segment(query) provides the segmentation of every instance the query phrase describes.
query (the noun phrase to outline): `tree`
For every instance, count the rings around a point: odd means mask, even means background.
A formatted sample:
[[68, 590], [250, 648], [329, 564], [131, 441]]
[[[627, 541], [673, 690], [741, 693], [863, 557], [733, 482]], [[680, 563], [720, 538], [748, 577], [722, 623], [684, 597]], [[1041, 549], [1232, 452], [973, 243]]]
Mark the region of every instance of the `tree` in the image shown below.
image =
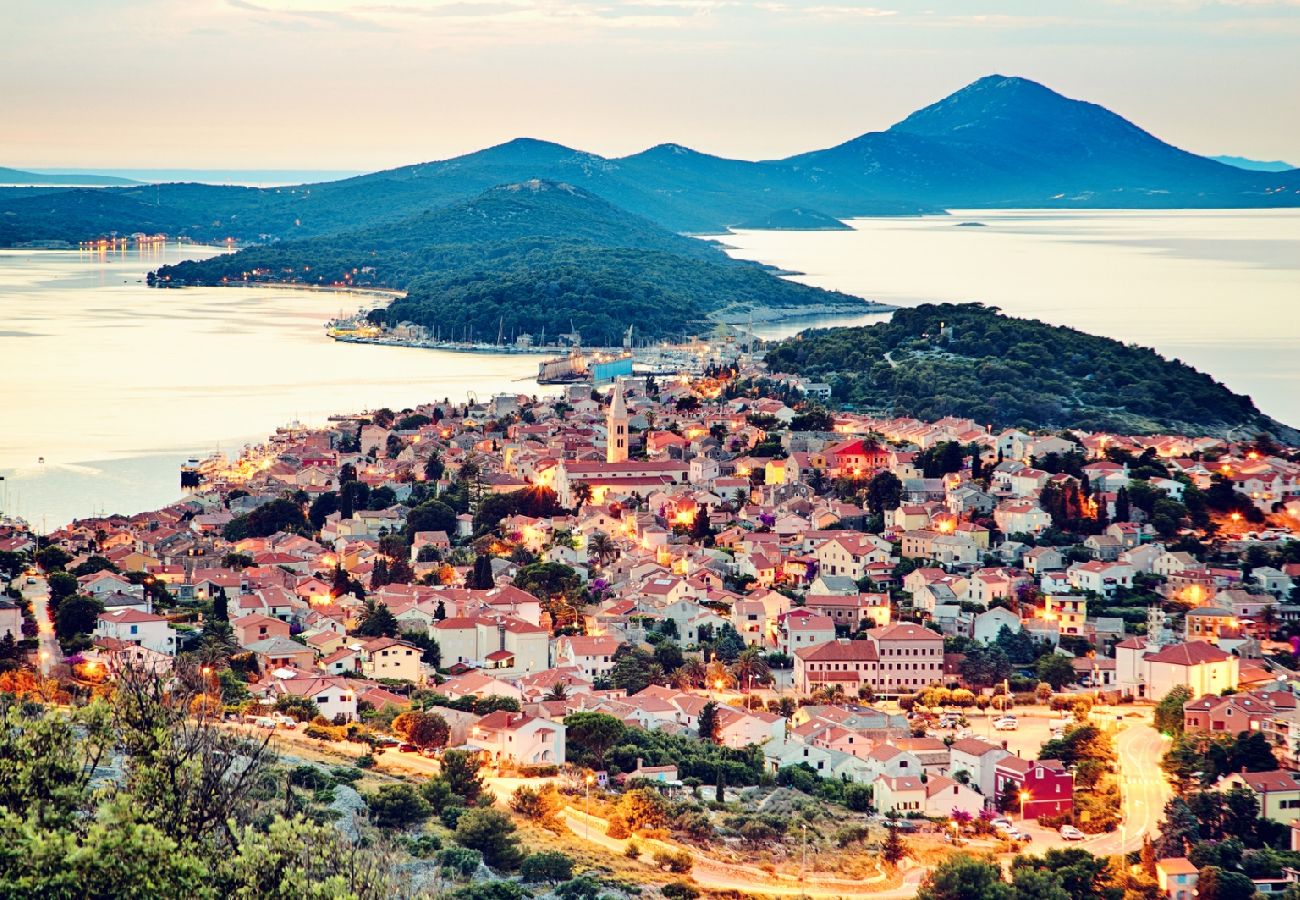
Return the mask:
[[719, 730], [720, 726], [717, 702], [709, 701], [700, 709], [697, 719], [697, 729], [700, 739], [716, 744], [719, 740]]
[[627, 732], [626, 726], [616, 717], [604, 713], [590, 712], [578, 712], [565, 716], [566, 742], [571, 760], [580, 766], [588, 764], [597, 769], [605, 769], [605, 755], [609, 748], [618, 744]]
[[1154, 724], [1157, 730], [1164, 734], [1176, 737], [1182, 735], [1184, 730], [1184, 705], [1193, 699], [1190, 689], [1182, 685], [1173, 687], [1157, 704], [1154, 711]]
[[896, 509], [901, 504], [903, 488], [901, 480], [889, 470], [882, 470], [873, 476], [867, 486], [867, 507], [872, 516], [883, 516], [884, 512]]
[[492, 557], [485, 554], [476, 555], [472, 572], [467, 581], [467, 588], [481, 590], [491, 589], [494, 585], [491, 562]]
[[609, 678], [614, 687], [635, 694], [645, 689], [653, 680], [652, 667], [658, 668], [651, 654], [630, 644], [623, 644], [615, 652]]
[[990, 686], [1009, 678], [1011, 671], [1011, 663], [1005, 652], [995, 646], [990, 647], [976, 647], [969, 650], [959, 667], [959, 671], [965, 681], [974, 686]]
[[1042, 681], [1050, 684], [1053, 689], [1059, 691], [1065, 686], [1075, 681], [1076, 675], [1072, 664], [1069, 658], [1059, 653], [1051, 653], [1040, 658], [1036, 666], [1037, 677]]
[[1237, 872], [1227, 872], [1217, 866], [1208, 866], [1200, 870], [1196, 886], [1198, 900], [1248, 900], [1255, 895], [1256, 889], [1250, 878]]
[[476, 804], [483, 788], [483, 783], [479, 774], [480, 765], [477, 756], [467, 751], [449, 750], [443, 754], [441, 779], [445, 783], [452, 793], [462, 799], [468, 805]]
[[103, 604], [98, 600], [80, 595], [74, 595], [60, 603], [55, 618], [56, 633], [60, 641], [66, 642], [78, 637], [90, 634], [95, 629], [98, 617], [104, 610]]
[[896, 867], [909, 852], [897, 828], [890, 827], [886, 829], [887, 835], [881, 849], [881, 854], [886, 863], [892, 867]]
[[435, 713], [415, 711], [401, 713], [392, 723], [393, 732], [408, 742], [420, 748], [444, 747], [450, 735], [449, 725], [443, 717]]
[[367, 601], [367, 605], [361, 622], [355, 630], [356, 635], [367, 637], [395, 637], [398, 632], [399, 624], [391, 611], [386, 605], [372, 601]]
[[430, 805], [413, 786], [405, 783], [383, 784], [375, 794], [370, 795], [366, 798], [369, 809], [371, 821], [379, 828], [387, 830], [406, 830], [428, 819], [432, 812]]
[[655, 828], [663, 826], [667, 820], [668, 805], [663, 795], [653, 788], [634, 788], [627, 791], [620, 800], [618, 808], [628, 828], [634, 830], [646, 828]]
[[764, 658], [762, 650], [757, 647], [748, 647], [739, 654], [731, 669], [731, 673], [736, 682], [743, 689], [747, 690], [754, 684], [762, 685], [768, 683], [771, 679], [770, 669]]
[[42, 548], [35, 555], [35, 560], [42, 570], [48, 573], [62, 570], [74, 558], [61, 548], [53, 545]]
[[1000, 868], [989, 858], [973, 856], [964, 852], [948, 856], [926, 875], [916, 896], [920, 900], [1010, 900], [1014, 895], [1011, 886], [1002, 880]]
[[523, 857], [516, 834], [516, 827], [507, 814], [499, 810], [484, 808], [468, 809], [459, 817], [455, 829], [455, 839], [461, 846], [479, 851], [487, 865], [504, 870], [512, 870], [518, 867]]
[[533, 853], [524, 859], [520, 868], [522, 880], [526, 883], [550, 883], [555, 884], [569, 880], [573, 874], [573, 860], [565, 854], [555, 851]]
[[455, 535], [457, 523], [457, 513], [449, 506], [440, 500], [429, 500], [413, 508], [407, 515], [406, 531], [408, 539], [413, 542], [417, 532], [442, 531], [450, 535]]
[[529, 819], [543, 823], [551, 821], [562, 805], [554, 785], [547, 784], [537, 788], [522, 785], [515, 790], [510, 802], [510, 808], [517, 813]]

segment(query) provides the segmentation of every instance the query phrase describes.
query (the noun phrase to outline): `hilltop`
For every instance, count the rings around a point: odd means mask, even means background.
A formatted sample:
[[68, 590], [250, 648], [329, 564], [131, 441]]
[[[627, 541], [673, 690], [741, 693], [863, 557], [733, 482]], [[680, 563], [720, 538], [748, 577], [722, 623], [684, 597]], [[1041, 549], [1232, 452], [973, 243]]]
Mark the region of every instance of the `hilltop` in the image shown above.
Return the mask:
[[866, 408], [887, 410], [892, 415], [933, 419], [950, 415], [996, 426], [1064, 427], [1153, 433], [1168, 430], [1215, 435], [1237, 428], [1289, 436], [1295, 431], [1263, 415], [1249, 397], [1236, 394], [1210, 376], [1146, 348], [1034, 320], [1009, 317], [981, 304], [928, 304], [896, 311], [888, 322], [869, 326], [809, 330], [771, 347], [766, 359], [771, 370], [812, 376], [829, 382], [838, 401]]
[[0, 166], [0, 185], [15, 186], [38, 186], [61, 185], [92, 186], [120, 186], [141, 184], [138, 181], [120, 176], [97, 174], [63, 173], [45, 173], [33, 172]]
[[394, 222], [474, 197], [496, 185], [537, 179], [568, 183], [675, 232], [715, 233], [740, 224], [779, 220], [791, 209], [816, 210], [828, 218], [929, 213], [957, 207], [1228, 208], [1300, 206], [1300, 171], [1250, 171], [1177, 149], [1102, 106], [1068, 98], [1028, 79], [995, 75], [981, 79], [882, 131], [867, 132], [836, 146], [772, 161], [729, 160], [668, 142], [626, 157], [611, 158], [527, 137], [449, 159], [415, 164], [340, 180], [271, 189], [175, 184], [99, 189], [92, 205], [80, 190], [44, 189], [38, 198], [17, 189], [0, 190], [0, 245], [37, 240], [86, 240], [106, 233], [160, 230], [198, 240], [232, 239], [260, 243], [342, 233]]
[[396, 223], [338, 235], [245, 249], [238, 253], [164, 267], [152, 276], [155, 283], [173, 285], [277, 282], [399, 289], [408, 293], [373, 318], [392, 324], [411, 322], [444, 334], [494, 336], [502, 327], [508, 333], [557, 333], [573, 322], [591, 341], [615, 343], [630, 324], [639, 337], [654, 338], [696, 333], [712, 327], [709, 314], [724, 307], [749, 306], [757, 308], [821, 307], [863, 302], [847, 296], [788, 282], [758, 264], [731, 259], [714, 244], [676, 234], [570, 184], [534, 180], [491, 188], [479, 196]]

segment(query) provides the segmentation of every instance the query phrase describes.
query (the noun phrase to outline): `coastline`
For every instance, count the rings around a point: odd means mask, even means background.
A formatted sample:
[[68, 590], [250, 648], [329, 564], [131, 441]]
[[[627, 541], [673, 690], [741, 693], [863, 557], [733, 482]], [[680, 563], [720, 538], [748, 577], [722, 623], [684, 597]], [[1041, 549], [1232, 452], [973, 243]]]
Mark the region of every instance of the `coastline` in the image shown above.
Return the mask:
[[898, 306], [863, 299], [861, 302], [834, 304], [815, 308], [807, 307], [781, 307], [725, 308], [709, 315], [709, 318], [720, 323], [735, 326], [748, 325], [751, 321], [755, 324], [774, 324], [807, 319], [818, 319], [832, 317], [853, 317], [861, 315], [886, 314], [898, 310]]

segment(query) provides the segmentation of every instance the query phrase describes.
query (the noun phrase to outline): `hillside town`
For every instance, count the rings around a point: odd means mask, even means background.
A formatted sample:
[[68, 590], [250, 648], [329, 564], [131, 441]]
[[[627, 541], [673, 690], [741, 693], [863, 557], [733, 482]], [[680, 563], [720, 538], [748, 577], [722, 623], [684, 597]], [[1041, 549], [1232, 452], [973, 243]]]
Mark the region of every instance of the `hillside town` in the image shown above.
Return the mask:
[[[513, 396], [334, 417], [327, 428], [287, 427], [235, 459], [205, 460], [184, 500], [153, 512], [82, 520], [42, 535], [13, 520], [0, 528], [0, 567], [12, 580], [0, 607], [0, 687], [53, 683], [74, 694], [103, 690], [138, 671], [175, 679], [198, 666], [225, 728], [272, 735], [293, 753], [347, 752], [362, 765], [434, 784], [468, 759], [521, 817], [525, 792], [561, 791], [560, 826], [572, 841], [706, 887], [778, 892], [783, 876], [824, 895], [912, 896], [955, 846], [1033, 855], [1078, 846], [1099, 857], [1134, 854], [1124, 890], [1185, 900], [1204, 882], [1247, 878], [1260, 893], [1299, 891], [1300, 803], [1300, 541], [1300, 453], [1266, 439], [993, 430], [969, 420], [918, 421], [827, 410], [828, 385], [734, 366], [666, 380], [626, 377], [608, 386], [571, 385], [552, 398]], [[796, 815], [803, 797], [837, 813], [839, 831]], [[424, 816], [462, 807], [424, 793]]]

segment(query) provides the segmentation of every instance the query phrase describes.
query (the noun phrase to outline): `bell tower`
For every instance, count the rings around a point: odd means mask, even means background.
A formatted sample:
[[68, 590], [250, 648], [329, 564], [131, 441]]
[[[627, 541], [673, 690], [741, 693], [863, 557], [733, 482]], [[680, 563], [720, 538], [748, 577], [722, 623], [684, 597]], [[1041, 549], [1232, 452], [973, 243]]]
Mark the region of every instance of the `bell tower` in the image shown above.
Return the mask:
[[628, 417], [621, 381], [616, 381], [607, 416], [607, 463], [625, 462], [628, 458]]

